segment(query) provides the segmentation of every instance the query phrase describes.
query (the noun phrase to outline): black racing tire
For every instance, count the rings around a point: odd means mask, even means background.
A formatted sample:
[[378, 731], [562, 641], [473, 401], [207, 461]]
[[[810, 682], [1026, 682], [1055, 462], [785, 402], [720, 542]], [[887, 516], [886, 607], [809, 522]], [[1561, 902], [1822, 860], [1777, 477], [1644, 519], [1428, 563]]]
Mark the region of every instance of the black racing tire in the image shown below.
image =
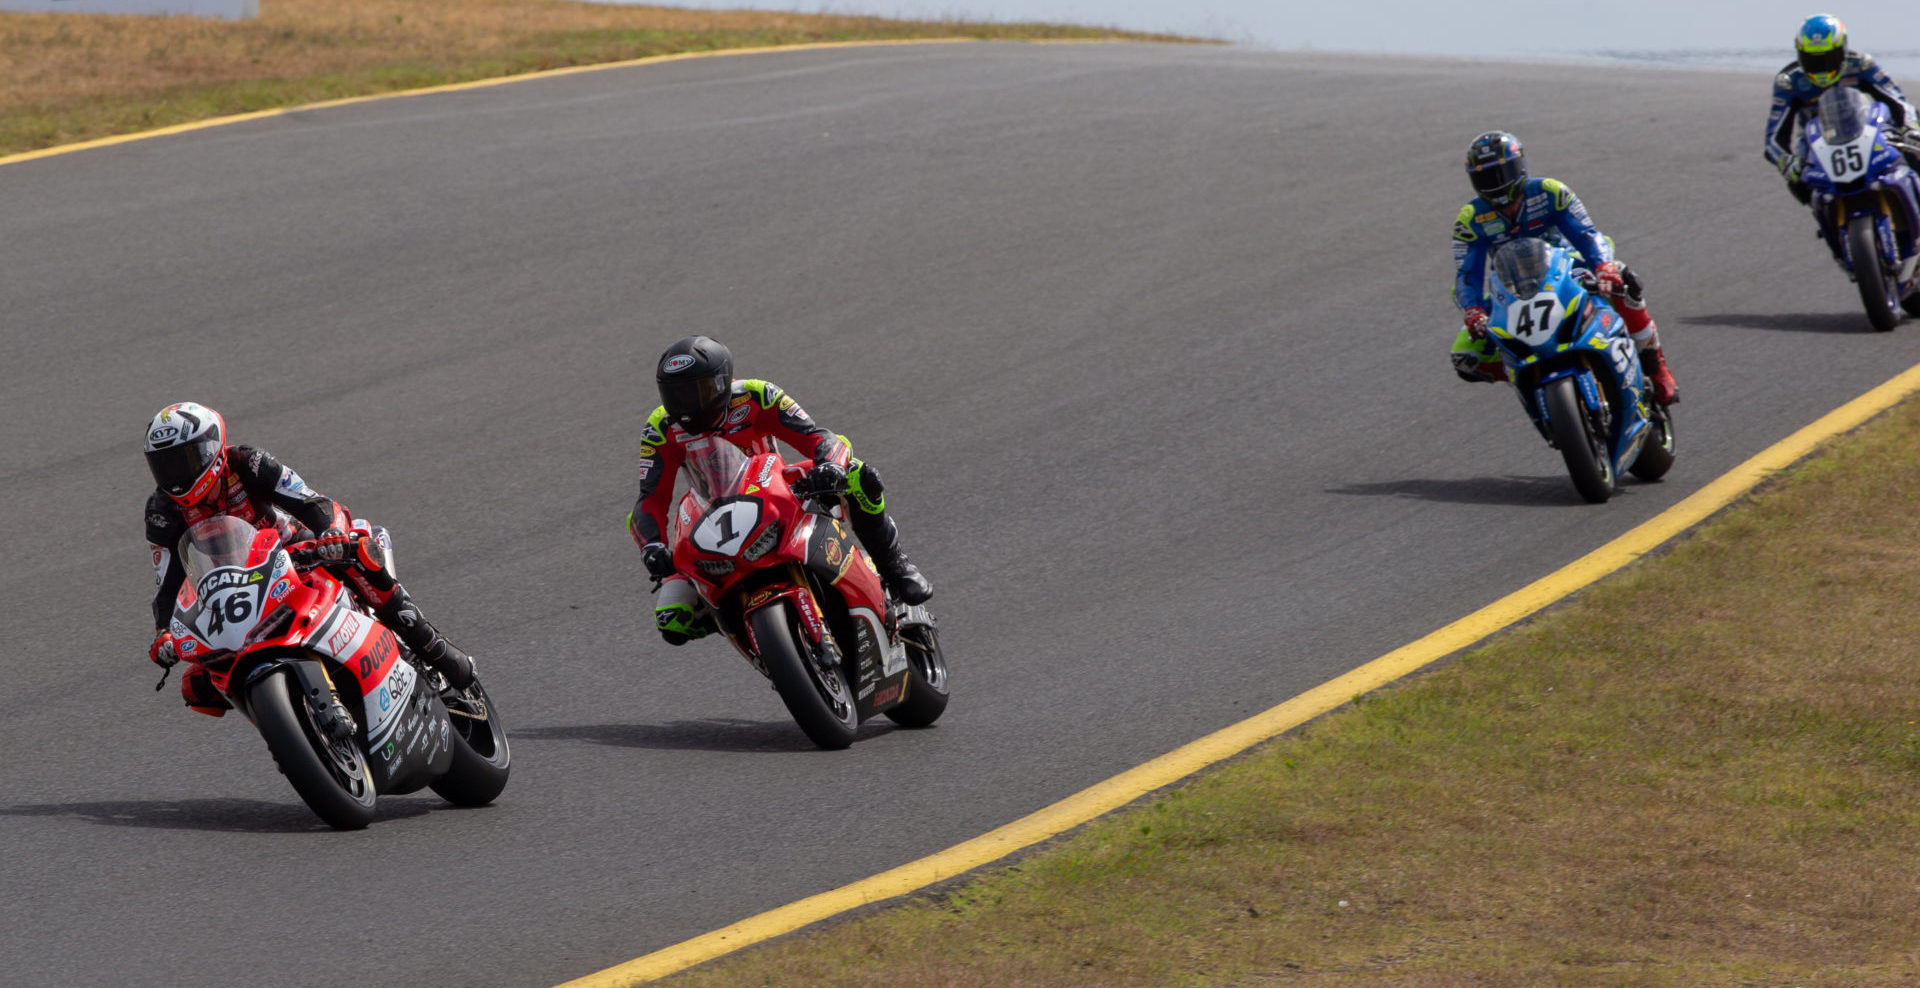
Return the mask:
[[288, 682], [290, 673], [282, 669], [264, 676], [250, 687], [248, 704], [256, 727], [263, 737], [273, 757], [297, 793], [322, 820], [338, 830], [364, 829], [373, 819], [377, 794], [365, 756], [357, 740], [339, 746], [326, 741], [314, 724], [306, 700], [296, 697]]
[[452, 757], [448, 770], [429, 784], [429, 789], [457, 806], [482, 806], [494, 801], [507, 784], [511, 763], [510, 746], [497, 710], [477, 678], [467, 689], [445, 699], [449, 711]]
[[1593, 437], [1589, 418], [1572, 377], [1562, 377], [1546, 385], [1546, 405], [1555, 446], [1560, 450], [1574, 485], [1583, 498], [1591, 503], [1605, 503], [1612, 493], [1613, 479], [1609, 459], [1603, 443]]
[[1628, 469], [1630, 474], [1644, 481], [1658, 481], [1669, 471], [1675, 459], [1675, 443], [1670, 408], [1655, 405], [1649, 427], [1649, 434], [1633, 464]]
[[858, 711], [855, 698], [842, 669], [837, 663], [823, 671], [803, 649], [790, 606], [782, 600], [753, 613], [751, 619], [754, 641], [760, 646], [760, 658], [787, 710], [804, 733], [819, 747], [833, 751], [850, 747], [858, 727]]
[[929, 625], [915, 625], [901, 630], [908, 661], [907, 699], [885, 711], [885, 716], [904, 728], [923, 728], [932, 725], [946, 709], [949, 699], [947, 668], [939, 643], [936, 629]]
[[1900, 320], [1900, 311], [1890, 293], [1889, 280], [1883, 267], [1875, 220], [1871, 215], [1855, 216], [1849, 221], [1846, 232], [1849, 255], [1859, 292], [1870, 323], [1875, 330], [1883, 332], [1894, 330]]

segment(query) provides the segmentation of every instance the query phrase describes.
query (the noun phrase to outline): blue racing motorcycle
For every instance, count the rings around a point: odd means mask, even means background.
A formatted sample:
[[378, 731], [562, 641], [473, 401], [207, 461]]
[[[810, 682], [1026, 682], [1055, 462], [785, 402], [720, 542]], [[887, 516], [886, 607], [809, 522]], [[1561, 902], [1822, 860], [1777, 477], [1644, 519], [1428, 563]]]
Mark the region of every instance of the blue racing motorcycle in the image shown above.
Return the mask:
[[1491, 261], [1488, 283], [1491, 305], [1488, 332], [1532, 421], [1548, 443], [1560, 451], [1576, 489], [1589, 503], [1608, 501], [1621, 469], [1649, 482], [1665, 475], [1674, 460], [1674, 438], [1669, 409], [1654, 402], [1623, 321], [1574, 266], [1571, 252], [1538, 239], [1522, 237], [1500, 247]]
[[1920, 278], [1915, 278], [1920, 252], [1920, 183], [1888, 123], [1888, 109], [1853, 87], [1833, 87], [1820, 96], [1816, 114], [1805, 125], [1801, 179], [1813, 193], [1810, 203], [1833, 255], [1855, 280], [1871, 325], [1878, 331], [1891, 331], [1900, 320], [1900, 308], [1920, 316]]

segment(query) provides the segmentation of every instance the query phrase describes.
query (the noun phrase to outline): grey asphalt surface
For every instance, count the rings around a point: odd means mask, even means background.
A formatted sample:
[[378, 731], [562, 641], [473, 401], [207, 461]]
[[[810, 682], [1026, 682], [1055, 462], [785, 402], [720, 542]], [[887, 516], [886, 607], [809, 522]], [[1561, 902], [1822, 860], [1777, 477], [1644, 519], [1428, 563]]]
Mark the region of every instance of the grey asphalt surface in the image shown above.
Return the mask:
[[[1335, 676], [1490, 602], [1640, 523], [1734, 465], [1920, 359], [1920, 326], [1869, 334], [1857, 298], [1759, 153], [1767, 77], [1322, 56], [1207, 47], [969, 45], [770, 54], [678, 62], [308, 112], [0, 167], [7, 443], [0, 447], [4, 691], [0, 689], [0, 980], [8, 984], [551, 985], [953, 845]], [[246, 722], [190, 714], [145, 661], [151, 589], [138, 509], [150, 489], [137, 441], [154, 410], [187, 398], [224, 410], [235, 440], [261, 444], [397, 538], [401, 575], [441, 627], [476, 653], [514, 738], [515, 776], [497, 806], [457, 811], [428, 794], [391, 798], [366, 832], [325, 831], [285, 784]], [[847, 752], [814, 751], [749, 666], [718, 642], [668, 648], [652, 633], [646, 580], [621, 523], [634, 495], [635, 431], [655, 402], [649, 371], [665, 344], [696, 331], [730, 344], [743, 374], [777, 381], [883, 470], [908, 548], [934, 580], [956, 698], [929, 731], [872, 728]], [[1682, 388], [1679, 462], [1664, 484], [1629, 484], [1606, 506], [1584, 505], [1505, 388], [1462, 384], [1450, 372], [1449, 225], [1468, 192], [1459, 162], [1472, 135], [1495, 126], [1521, 134], [1536, 173], [1568, 180], [1645, 280]]]

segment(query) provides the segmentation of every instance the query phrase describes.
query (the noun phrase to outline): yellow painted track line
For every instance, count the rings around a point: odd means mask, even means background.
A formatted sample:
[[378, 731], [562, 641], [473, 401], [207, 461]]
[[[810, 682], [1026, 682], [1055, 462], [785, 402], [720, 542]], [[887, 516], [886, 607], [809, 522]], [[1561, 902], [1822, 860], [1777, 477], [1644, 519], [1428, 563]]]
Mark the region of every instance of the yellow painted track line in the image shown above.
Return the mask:
[[1293, 728], [1481, 640], [1616, 571], [1718, 511], [1772, 475], [1807, 455], [1820, 443], [1856, 427], [1920, 389], [1920, 366], [1916, 366], [1770, 447], [1653, 518], [1576, 561], [1466, 617], [1266, 711], [1207, 736], [972, 840], [841, 888], [803, 899], [560, 986], [564, 988], [611, 988], [644, 983], [867, 904], [914, 892], [993, 862], [1087, 822]]
[[[963, 43], [987, 40], [963, 37], [810, 43], [674, 53], [611, 62], [558, 68], [428, 87], [409, 89], [218, 117], [129, 134], [111, 136], [0, 157], [0, 165], [13, 164], [86, 150], [289, 114], [413, 96], [481, 89], [531, 80], [699, 58], [849, 48]], [[1024, 43], [1093, 43], [1106, 39], [1039, 39], [1030, 42], [1017, 39], [1004, 39]]]

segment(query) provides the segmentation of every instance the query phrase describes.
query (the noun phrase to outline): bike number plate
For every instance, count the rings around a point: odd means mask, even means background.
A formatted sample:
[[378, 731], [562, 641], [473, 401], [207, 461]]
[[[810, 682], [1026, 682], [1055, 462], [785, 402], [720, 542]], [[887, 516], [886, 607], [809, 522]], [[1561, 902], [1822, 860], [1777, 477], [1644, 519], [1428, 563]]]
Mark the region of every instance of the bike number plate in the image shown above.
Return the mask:
[[1851, 143], [1833, 145], [1823, 140], [1815, 142], [1813, 153], [1818, 156], [1834, 183], [1841, 184], [1864, 178], [1868, 171], [1877, 132], [1870, 129]]
[[715, 507], [704, 516], [691, 534], [691, 540], [696, 547], [708, 553], [725, 556], [735, 556], [759, 523], [762, 508], [757, 500], [741, 500], [726, 503]]
[[1508, 306], [1505, 323], [1505, 327], [1510, 335], [1521, 342], [1537, 346], [1550, 341], [1560, 321], [1555, 317], [1560, 308], [1559, 298], [1552, 294], [1544, 294], [1532, 298], [1516, 300]]

